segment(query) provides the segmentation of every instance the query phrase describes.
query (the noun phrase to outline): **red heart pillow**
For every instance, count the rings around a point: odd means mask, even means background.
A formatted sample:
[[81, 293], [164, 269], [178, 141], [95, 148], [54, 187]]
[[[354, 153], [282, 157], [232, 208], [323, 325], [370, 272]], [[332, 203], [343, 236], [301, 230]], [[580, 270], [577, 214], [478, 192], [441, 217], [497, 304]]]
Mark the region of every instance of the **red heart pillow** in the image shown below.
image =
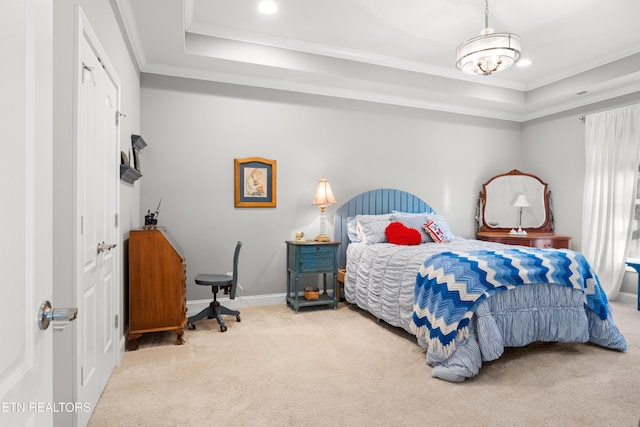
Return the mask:
[[392, 222], [386, 227], [385, 232], [388, 242], [399, 245], [417, 245], [421, 243], [422, 237], [420, 231], [412, 228], [407, 227], [403, 224], [399, 222]]

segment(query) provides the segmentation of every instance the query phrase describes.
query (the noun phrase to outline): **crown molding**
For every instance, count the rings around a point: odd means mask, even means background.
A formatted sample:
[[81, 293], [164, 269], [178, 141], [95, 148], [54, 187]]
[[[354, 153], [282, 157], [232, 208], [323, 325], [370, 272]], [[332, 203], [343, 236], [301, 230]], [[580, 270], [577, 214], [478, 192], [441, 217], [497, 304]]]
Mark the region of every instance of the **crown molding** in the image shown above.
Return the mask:
[[219, 72], [197, 68], [190, 68], [149, 62], [143, 71], [144, 73], [199, 80], [293, 92], [361, 101], [428, 110], [517, 122], [521, 121], [523, 115], [513, 112], [517, 110], [508, 105], [503, 109], [493, 108], [489, 109], [482, 105], [482, 101], [466, 99], [469, 102], [448, 102], [440, 95], [428, 97], [415, 98], [392, 93], [381, 86], [374, 90], [375, 85], [369, 85], [370, 90], [356, 89], [345, 86], [330, 85], [292, 79], [276, 79], [266, 76]]
[[139, 71], [142, 71], [147, 62], [144, 46], [141, 39], [140, 34], [131, 5], [130, 0], [112, 0], [115, 4], [117, 12], [124, 26], [126, 34], [125, 38], [128, 43], [136, 61]]
[[[328, 57], [408, 71], [448, 78], [456, 80], [477, 82], [479, 77], [460, 73], [457, 69], [439, 67], [419, 62], [362, 51], [327, 45], [256, 33], [220, 26], [198, 23], [192, 17], [185, 20], [191, 23], [186, 29], [186, 33], [194, 34], [207, 37], [230, 40], [245, 43]], [[483, 81], [486, 85], [518, 90], [526, 90], [525, 85], [508, 81], [493, 76], [491, 80]]]

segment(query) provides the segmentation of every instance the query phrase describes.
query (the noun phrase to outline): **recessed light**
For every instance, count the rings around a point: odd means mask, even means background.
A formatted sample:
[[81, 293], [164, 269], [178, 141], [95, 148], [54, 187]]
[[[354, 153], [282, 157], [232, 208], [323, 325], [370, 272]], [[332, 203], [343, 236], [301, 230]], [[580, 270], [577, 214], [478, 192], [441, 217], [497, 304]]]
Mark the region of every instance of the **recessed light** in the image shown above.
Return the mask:
[[266, 0], [260, 2], [258, 8], [262, 13], [267, 14], [273, 14], [277, 12], [278, 8], [277, 4], [272, 1]]
[[524, 58], [518, 61], [516, 65], [519, 67], [527, 67], [531, 65], [532, 63], [532, 61], [528, 59], [524, 59]]

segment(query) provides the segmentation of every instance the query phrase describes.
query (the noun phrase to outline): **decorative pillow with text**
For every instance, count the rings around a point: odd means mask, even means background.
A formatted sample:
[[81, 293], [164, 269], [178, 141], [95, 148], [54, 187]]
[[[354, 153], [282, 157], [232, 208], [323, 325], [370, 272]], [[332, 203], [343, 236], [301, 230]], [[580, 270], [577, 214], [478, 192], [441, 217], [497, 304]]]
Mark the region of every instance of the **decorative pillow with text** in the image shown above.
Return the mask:
[[435, 243], [442, 243], [448, 241], [445, 236], [444, 232], [436, 222], [430, 219], [423, 227], [427, 232]]
[[447, 223], [443, 217], [436, 214], [432, 213], [427, 215], [427, 221], [434, 221], [438, 227], [442, 232], [444, 236], [444, 241], [450, 241], [454, 239], [453, 233], [451, 232]]

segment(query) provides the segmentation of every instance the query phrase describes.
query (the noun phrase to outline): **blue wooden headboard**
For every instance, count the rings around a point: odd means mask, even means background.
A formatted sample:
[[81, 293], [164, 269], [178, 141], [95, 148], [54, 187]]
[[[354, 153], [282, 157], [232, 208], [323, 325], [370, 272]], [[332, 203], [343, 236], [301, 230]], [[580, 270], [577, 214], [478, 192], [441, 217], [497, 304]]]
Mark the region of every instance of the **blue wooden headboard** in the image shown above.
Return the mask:
[[393, 211], [410, 212], [434, 212], [432, 208], [425, 202], [418, 197], [412, 194], [403, 191], [391, 189], [375, 189], [360, 194], [354, 197], [337, 209], [334, 218], [334, 241], [341, 242], [339, 250], [339, 268], [345, 268], [346, 264], [346, 252], [349, 242], [347, 226], [347, 218], [363, 214], [373, 215], [389, 213]]

